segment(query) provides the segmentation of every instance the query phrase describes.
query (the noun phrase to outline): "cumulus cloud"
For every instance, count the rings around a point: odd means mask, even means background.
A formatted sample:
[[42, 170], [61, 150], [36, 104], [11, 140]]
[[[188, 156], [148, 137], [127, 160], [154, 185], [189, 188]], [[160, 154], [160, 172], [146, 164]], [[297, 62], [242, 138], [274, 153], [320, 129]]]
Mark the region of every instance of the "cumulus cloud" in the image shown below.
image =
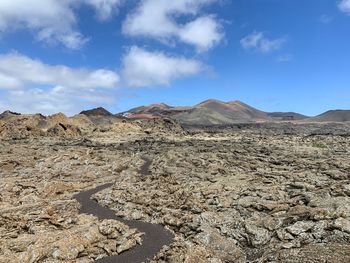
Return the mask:
[[[116, 95], [109, 90], [87, 89], [83, 92], [80, 90], [75, 90], [60, 86], [43, 89], [44, 88], [34, 88], [11, 90], [0, 91], [0, 111], [9, 110], [24, 113], [32, 113], [53, 114], [59, 112], [64, 112], [69, 115], [73, 115], [76, 114], [82, 110], [93, 107], [110, 105], [116, 101]], [[2, 98], [6, 98], [7, 99], [2, 101]]]
[[123, 57], [123, 65], [121, 74], [122, 78], [114, 71], [103, 69], [74, 68], [61, 65], [50, 65], [18, 53], [0, 54], [0, 110], [10, 109], [16, 111], [26, 113], [40, 112], [46, 114], [50, 114], [61, 111], [70, 114], [74, 114], [85, 108], [93, 106], [109, 105], [117, 100], [117, 89], [123, 81], [127, 87], [148, 87], [162, 85], [170, 85], [173, 80], [197, 74], [206, 70], [206, 66], [197, 60], [167, 54], [159, 51], [151, 52], [133, 45]]
[[341, 0], [340, 2], [339, 0], [338, 7], [341, 11], [346, 13], [349, 14], [350, 14], [350, 0]]
[[76, 8], [83, 4], [88, 5], [94, 8], [100, 20], [108, 19], [119, 5], [122, 0], [35, 0], [13, 0], [9, 1], [0, 1], [0, 33], [4, 33], [20, 29], [27, 29], [35, 33], [37, 40], [52, 43], [58, 42], [71, 49], [79, 49], [88, 39], [81, 34], [76, 28], [77, 24], [77, 18], [74, 12]]
[[113, 71], [102, 69], [94, 70], [90, 70], [82, 68], [71, 68], [61, 65], [49, 65], [37, 60], [32, 59], [23, 55], [17, 53], [1, 54], [0, 57], [0, 89], [20, 89], [32, 85], [42, 85], [61, 86], [78, 89], [93, 88], [115, 88], [119, 81], [119, 75]]
[[11, 109], [22, 112], [40, 112], [50, 114], [59, 111], [64, 111], [67, 113], [74, 113], [88, 104], [93, 104], [97, 105], [107, 103], [113, 98], [115, 90], [119, 82], [119, 76], [116, 72], [104, 69], [93, 70], [82, 68], [72, 68], [61, 65], [49, 65], [37, 60], [32, 59], [23, 55], [14, 53], [0, 55], [0, 90], [1, 94], [0, 104], [2, 110]]
[[[194, 46], [201, 52], [206, 51], [210, 49], [221, 41], [224, 35], [221, 24], [214, 15], [202, 15], [200, 12], [203, 6], [217, 2], [217, 0], [179, 0], [175, 1], [163, 0], [143, 0], [134, 12], [129, 15], [123, 25], [123, 33], [130, 36], [139, 36], [148, 37], [165, 42], [173, 41], [175, 39]], [[185, 16], [190, 17], [189, 21], [182, 23], [178, 22], [177, 18]]]
[[132, 46], [123, 59], [123, 68], [122, 75], [127, 84], [132, 87], [143, 87], [161, 85], [169, 85], [174, 79], [194, 75], [206, 69], [205, 66], [199, 61], [192, 59], [187, 59], [183, 57], [171, 56], [161, 52], [151, 52], [135, 46]]
[[274, 39], [270, 39], [265, 36], [263, 32], [253, 32], [253, 33], [243, 38], [242, 38], [240, 42], [242, 47], [247, 50], [254, 50], [261, 53], [269, 53], [273, 51], [279, 50], [286, 41], [287, 41], [285, 37]]

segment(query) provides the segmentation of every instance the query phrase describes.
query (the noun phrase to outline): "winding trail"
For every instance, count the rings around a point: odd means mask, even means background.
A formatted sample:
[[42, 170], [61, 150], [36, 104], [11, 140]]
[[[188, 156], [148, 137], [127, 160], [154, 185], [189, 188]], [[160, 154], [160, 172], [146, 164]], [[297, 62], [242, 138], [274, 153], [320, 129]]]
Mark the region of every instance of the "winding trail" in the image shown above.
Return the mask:
[[[76, 195], [75, 199], [81, 204], [80, 213], [91, 214], [102, 220], [105, 219], [112, 219], [117, 220], [127, 225], [131, 228], [135, 228], [139, 231], [145, 233], [142, 237], [142, 245], [137, 245], [133, 248], [118, 255], [103, 258], [94, 262], [101, 263], [135, 263], [148, 262], [166, 245], [170, 245], [173, 241], [174, 236], [171, 232], [166, 230], [160, 225], [134, 220], [126, 220], [120, 217], [116, 216], [115, 212], [105, 207], [99, 205], [98, 203], [91, 199], [91, 196], [102, 190], [113, 186], [115, 183], [109, 183], [97, 187], [93, 189], [82, 192]], [[149, 159], [144, 158], [145, 163], [141, 166], [140, 173], [141, 176], [146, 176], [150, 174], [149, 168], [151, 163]]]

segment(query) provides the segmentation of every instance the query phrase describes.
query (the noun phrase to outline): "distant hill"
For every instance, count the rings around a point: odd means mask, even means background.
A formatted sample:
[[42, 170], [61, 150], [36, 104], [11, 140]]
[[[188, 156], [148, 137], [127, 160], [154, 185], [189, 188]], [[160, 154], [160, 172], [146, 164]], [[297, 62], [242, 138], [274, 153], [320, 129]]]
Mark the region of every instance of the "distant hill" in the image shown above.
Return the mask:
[[7, 110], [0, 114], [0, 120], [5, 120], [6, 122], [6, 120], [14, 117], [15, 116], [19, 116], [22, 114], [14, 112]]
[[[79, 116], [84, 116], [88, 118], [93, 124], [98, 125], [110, 125], [112, 124], [121, 122], [124, 118], [121, 116], [117, 115], [113, 115], [113, 114], [102, 107], [101, 107], [93, 109], [82, 111], [80, 114], [75, 116], [76, 120]], [[83, 120], [84, 119], [80, 117], [80, 119], [82, 119]]]
[[156, 103], [158, 104], [153, 104], [146, 106], [142, 106], [129, 110], [128, 112], [136, 114], [140, 114], [153, 113], [157, 114], [160, 112], [166, 111], [167, 110], [171, 108], [171, 107], [164, 103]]
[[158, 104], [153, 104], [146, 106], [142, 106], [135, 108], [134, 108], [123, 114], [119, 114], [119, 116], [124, 117], [126, 117], [130, 119], [146, 119], [161, 118], [166, 116], [170, 114], [170, 109], [173, 108], [164, 103], [156, 103]]
[[83, 111], [79, 114], [82, 114], [88, 116], [112, 116], [114, 115], [102, 107], [97, 107], [99, 108], [95, 108], [90, 110]]
[[0, 114], [0, 120], [7, 122], [10, 122], [15, 125], [20, 125], [39, 126], [46, 126], [46, 118], [44, 115], [40, 114], [22, 114], [10, 111], [6, 111]]
[[182, 124], [199, 125], [213, 125], [226, 124], [246, 122], [257, 122], [266, 121], [270, 120], [269, 116], [265, 113], [250, 106], [239, 101], [225, 102], [220, 101], [216, 100], [208, 100], [198, 104], [193, 107], [174, 116], [175, 119], [179, 120]]
[[277, 121], [288, 121], [299, 120], [303, 120], [309, 118], [309, 117], [298, 113], [292, 112], [273, 112], [271, 113], [267, 113], [270, 117]]
[[331, 110], [314, 117], [307, 119], [308, 122], [350, 122], [350, 110]]

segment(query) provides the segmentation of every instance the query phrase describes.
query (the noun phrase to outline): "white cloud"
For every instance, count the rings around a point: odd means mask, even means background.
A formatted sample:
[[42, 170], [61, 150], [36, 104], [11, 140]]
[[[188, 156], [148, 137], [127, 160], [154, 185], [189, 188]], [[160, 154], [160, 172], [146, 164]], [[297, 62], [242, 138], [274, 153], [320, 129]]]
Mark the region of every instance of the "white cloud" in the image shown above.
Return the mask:
[[150, 52], [138, 47], [134, 46], [128, 52], [123, 59], [123, 70], [122, 75], [127, 84], [132, 87], [141, 87], [163, 85], [169, 85], [173, 79], [194, 75], [206, 69], [202, 63], [192, 59], [187, 59], [182, 57], [170, 56], [161, 52]]
[[38, 60], [32, 59], [20, 54], [14, 53], [0, 55], [0, 92], [3, 94], [0, 99], [1, 110], [10, 109], [21, 112], [41, 112], [46, 114], [50, 114], [59, 111], [63, 111], [70, 114], [73, 114], [91, 104], [98, 105], [106, 103], [114, 98], [113, 94], [119, 82], [119, 77], [116, 72], [104, 69], [91, 70], [82, 68], [72, 68], [61, 65], [48, 65]]
[[85, 108], [95, 106], [108, 105], [115, 102], [117, 98], [117, 87], [123, 82], [130, 87], [145, 87], [163, 85], [169, 85], [175, 79], [191, 76], [206, 70], [206, 66], [194, 59], [189, 59], [182, 57], [169, 55], [162, 52], [152, 52], [133, 46], [123, 58], [122, 81], [116, 71], [101, 69], [74, 68], [61, 65], [49, 65], [42, 62], [17, 53], [0, 54], [0, 111], [8, 109], [24, 113], [40, 112], [46, 114], [62, 111], [68, 114], [74, 114]]
[[[48, 89], [34, 88], [15, 90], [11, 90], [3, 91], [3, 94], [0, 99], [0, 111], [10, 110], [22, 113], [32, 113], [53, 114], [59, 112], [63, 112], [69, 115], [73, 115], [76, 114], [84, 109], [115, 103], [117, 97], [112, 92], [95, 89], [87, 89], [83, 92], [80, 90], [75, 90], [60, 86], [56, 86]], [[3, 97], [7, 97], [5, 101], [1, 101]]]
[[269, 53], [273, 51], [279, 50], [286, 41], [287, 41], [285, 37], [274, 39], [270, 39], [266, 37], [265, 36], [263, 32], [253, 32], [253, 33], [243, 38], [240, 42], [242, 47], [247, 50], [251, 49], [257, 51], [261, 53]]
[[0, 1], [0, 33], [5, 33], [20, 29], [26, 29], [34, 32], [38, 40], [53, 43], [58, 42], [71, 49], [79, 49], [88, 39], [83, 36], [76, 28], [77, 24], [77, 18], [74, 12], [80, 5], [84, 4], [92, 6], [95, 10], [100, 20], [108, 19], [119, 5], [122, 0], [11, 0], [7, 1]]
[[[130, 36], [140, 36], [153, 38], [165, 42], [171, 41], [175, 39], [194, 46], [201, 52], [206, 51], [210, 49], [221, 41], [224, 35], [220, 22], [212, 15], [199, 15], [203, 6], [217, 2], [217, 0], [179, 0], [175, 1], [163, 0], [142, 0], [135, 12], [129, 15], [123, 25], [123, 33]], [[177, 18], [185, 16], [190, 17], [189, 21], [183, 23], [177, 22]]]
[[340, 2], [339, 0], [338, 7], [341, 11], [346, 13], [349, 14], [350, 14], [350, 0], [341, 0]]
[[82, 68], [71, 68], [61, 65], [48, 65], [38, 60], [35, 60], [20, 54], [14, 53], [0, 55], [0, 89], [19, 89], [24, 88], [30, 85], [47, 85], [56, 86], [58, 85], [66, 87], [78, 89], [95, 88], [115, 88], [119, 81], [119, 75], [113, 71], [102, 69], [94, 70], [90, 70]]

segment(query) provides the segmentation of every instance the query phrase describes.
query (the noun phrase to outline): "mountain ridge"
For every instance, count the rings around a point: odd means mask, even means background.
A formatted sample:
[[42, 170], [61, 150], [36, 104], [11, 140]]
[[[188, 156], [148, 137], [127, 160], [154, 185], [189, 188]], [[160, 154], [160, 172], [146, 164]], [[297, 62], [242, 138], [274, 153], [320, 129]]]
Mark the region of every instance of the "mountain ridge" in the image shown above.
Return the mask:
[[315, 116], [310, 117], [296, 112], [266, 112], [253, 107], [239, 100], [234, 100], [226, 102], [215, 99], [209, 99], [191, 106], [171, 106], [163, 102], [137, 107], [120, 113], [114, 114], [102, 107], [82, 111], [78, 114], [72, 117], [68, 117], [62, 113], [57, 113], [47, 117], [41, 114], [23, 114], [11, 111], [5, 111], [0, 114], [0, 120], [4, 121], [13, 119], [18, 123], [28, 123], [37, 125], [41, 127], [51, 126], [50, 123], [65, 123], [78, 122], [80, 125], [84, 123], [89, 125], [93, 123], [97, 125], [108, 125], [126, 120], [149, 119], [173, 119], [184, 125], [201, 125], [205, 126], [216, 125], [222, 125], [240, 123], [280, 122], [310, 123], [313, 122], [350, 122], [350, 110], [330, 110]]
[[226, 102], [215, 99], [208, 99], [192, 106], [175, 106], [177, 107], [170, 106], [164, 103], [159, 103], [133, 108], [127, 111], [117, 114], [131, 119], [146, 118], [170, 118], [178, 120], [181, 124], [208, 125], [228, 124], [237, 123], [266, 122], [283, 121], [296, 121], [308, 118], [308, 116], [292, 112], [282, 112], [270, 113], [262, 111], [247, 104], [239, 100], [234, 100]]
[[350, 120], [350, 110], [342, 110], [338, 109], [336, 110], [330, 110], [323, 113], [314, 117], [308, 119], [308, 121], [313, 122], [349, 122]]

